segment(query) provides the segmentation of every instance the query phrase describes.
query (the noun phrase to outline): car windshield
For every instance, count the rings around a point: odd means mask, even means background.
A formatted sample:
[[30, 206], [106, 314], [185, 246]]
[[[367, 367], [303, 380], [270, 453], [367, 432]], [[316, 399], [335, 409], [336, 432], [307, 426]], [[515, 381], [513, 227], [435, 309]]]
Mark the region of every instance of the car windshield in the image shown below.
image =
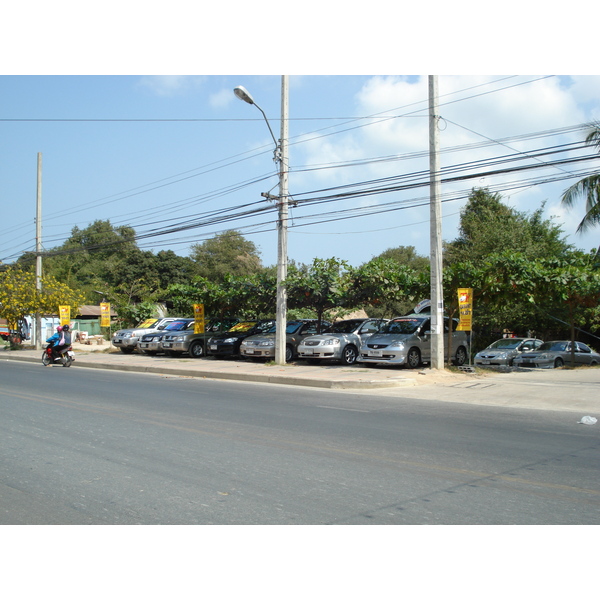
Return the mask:
[[355, 321], [343, 321], [333, 324], [333, 325], [328, 333], [338, 333], [345, 334], [354, 332], [362, 323], [364, 321]]
[[488, 348], [493, 349], [514, 349], [518, 347], [524, 340], [521, 338], [507, 338], [498, 340], [491, 344]]
[[388, 334], [411, 334], [415, 332], [424, 321], [423, 319], [409, 318], [404, 319], [395, 319], [389, 322], [382, 327], [379, 333]]
[[156, 327], [160, 321], [160, 319], [148, 319], [138, 324], [137, 328], [141, 329], [146, 328], [156, 328]]
[[304, 323], [300, 321], [294, 321], [292, 322], [288, 322], [286, 328], [286, 334], [293, 334], [297, 332], [302, 326]]
[[228, 330], [230, 332], [245, 332], [251, 329], [257, 325], [257, 321], [247, 321], [245, 322], [241, 322], [235, 325]]
[[568, 343], [564, 341], [555, 341], [553, 342], [546, 342], [541, 345], [537, 350], [541, 352], [546, 351], [566, 351]]
[[181, 320], [183, 321], [174, 321], [168, 324], [165, 328], [165, 330], [172, 331], [178, 331], [184, 329], [188, 326], [189, 321], [185, 321]]
[[[304, 323], [300, 321], [292, 321], [287, 323], [286, 328], [286, 334], [293, 334], [297, 332]], [[274, 324], [264, 332], [269, 334], [276, 333], [276, 324]]]

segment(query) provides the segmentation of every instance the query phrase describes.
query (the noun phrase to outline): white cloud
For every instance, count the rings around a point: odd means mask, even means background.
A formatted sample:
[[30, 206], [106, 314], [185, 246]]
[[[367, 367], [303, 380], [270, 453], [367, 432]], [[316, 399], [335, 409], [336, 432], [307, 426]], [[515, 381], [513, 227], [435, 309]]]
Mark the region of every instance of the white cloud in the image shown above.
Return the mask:
[[[600, 105], [597, 94], [600, 78], [565, 78], [538, 76], [439, 76], [439, 113], [442, 117], [440, 137], [441, 150], [467, 144], [491, 143], [485, 146], [441, 155], [442, 169], [457, 164], [503, 156], [583, 140], [581, 132], [524, 141], [517, 140], [501, 144], [494, 140], [577, 125], [587, 122]], [[376, 115], [397, 117], [332, 136], [313, 140], [299, 147], [305, 154], [305, 162], [312, 165], [405, 154], [420, 153], [418, 157], [402, 160], [376, 163], [354, 168], [319, 171], [311, 182], [318, 185], [365, 181], [375, 178], [429, 171], [428, 77], [377, 76], [369, 79], [356, 96], [356, 116], [361, 117]], [[531, 213], [547, 201], [544, 211], [545, 218], [556, 215], [556, 222], [576, 247], [587, 248], [595, 245], [594, 236], [574, 235], [581, 216], [577, 209], [567, 212], [560, 205], [560, 195], [574, 180], [500, 192], [505, 202], [521, 211]], [[578, 167], [565, 166], [546, 170], [475, 179], [444, 185], [441, 192], [463, 191], [463, 200], [444, 203], [444, 239], [451, 240], [457, 236], [458, 214], [471, 188], [497, 185], [511, 181], [521, 182], [540, 175], [561, 176]], [[424, 224], [410, 228], [409, 224], [428, 219], [428, 208], [424, 208], [387, 214], [388, 223], [382, 223], [382, 229], [398, 224], [397, 246], [415, 242], [420, 252], [427, 253], [428, 225]], [[381, 204], [424, 197], [430, 192], [426, 188], [369, 197], [369, 204]], [[310, 181], [308, 174], [303, 177], [302, 187]]]
[[209, 103], [212, 108], [220, 109], [221, 108], [226, 107], [231, 104], [235, 97], [231, 89], [224, 89], [209, 96]]
[[203, 83], [205, 77], [197, 76], [167, 75], [161, 76], [144, 76], [140, 78], [139, 85], [149, 90], [159, 96], [172, 96], [177, 95], [197, 87]]

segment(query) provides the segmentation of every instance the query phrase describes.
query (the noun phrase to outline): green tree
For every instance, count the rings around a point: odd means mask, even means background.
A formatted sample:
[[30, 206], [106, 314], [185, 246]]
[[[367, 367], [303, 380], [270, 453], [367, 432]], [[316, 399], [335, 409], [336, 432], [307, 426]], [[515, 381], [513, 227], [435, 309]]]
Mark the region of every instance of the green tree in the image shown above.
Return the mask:
[[35, 273], [31, 270], [24, 270], [17, 265], [0, 272], [0, 317], [5, 318], [10, 323], [16, 323], [27, 315], [38, 313], [45, 314], [58, 314], [59, 305], [70, 305], [72, 315], [77, 314], [79, 307], [83, 302], [83, 295], [50, 276], [42, 277], [42, 291], [37, 290]]
[[349, 307], [349, 292], [351, 284], [348, 262], [334, 258], [324, 259], [314, 258], [312, 265], [304, 265], [296, 269], [289, 269], [286, 285], [288, 300], [288, 306], [293, 309], [309, 309], [314, 311], [320, 324], [326, 311], [344, 309]]
[[201, 276], [214, 281], [223, 281], [226, 275], [242, 276], [258, 273], [262, 267], [258, 251], [254, 243], [245, 239], [238, 231], [229, 230], [212, 238], [200, 244], [194, 244], [191, 248], [190, 258], [195, 262], [195, 273]]
[[[600, 223], [600, 173], [596, 173], [582, 179], [568, 188], [563, 194], [561, 201], [566, 207], [571, 207], [583, 197], [586, 202], [585, 207], [586, 213], [584, 217], [577, 228], [577, 232], [582, 233], [586, 231], [590, 228]], [[600, 151], [600, 122], [592, 123], [585, 141], [586, 144], [594, 146]]]
[[418, 302], [429, 294], [429, 275], [428, 268], [416, 270], [405, 264], [399, 264], [395, 258], [384, 258], [380, 256], [373, 259], [357, 268], [351, 270], [351, 283], [348, 294], [348, 304], [357, 307], [368, 308], [369, 316], [382, 318], [408, 314]]
[[444, 264], [450, 264], [454, 262], [475, 261], [482, 259], [489, 255], [506, 251], [515, 251], [534, 259], [541, 255], [546, 256], [559, 256], [571, 248], [562, 235], [562, 230], [550, 220], [543, 219], [543, 206], [531, 215], [514, 210], [503, 203], [500, 194], [491, 192], [486, 189], [473, 189], [466, 204], [461, 213], [458, 238], [444, 245]]

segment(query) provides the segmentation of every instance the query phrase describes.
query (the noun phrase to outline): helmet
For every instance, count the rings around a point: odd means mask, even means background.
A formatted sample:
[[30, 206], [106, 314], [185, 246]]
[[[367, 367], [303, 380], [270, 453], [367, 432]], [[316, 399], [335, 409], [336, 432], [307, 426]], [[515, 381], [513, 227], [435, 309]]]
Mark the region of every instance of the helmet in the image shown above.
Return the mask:
[[64, 325], [62, 329], [63, 331], [68, 332], [70, 330], [70, 326], [67, 324], [65, 325]]
[[57, 326], [56, 330], [58, 331], [56, 332], [61, 332], [63, 331], [63, 327], [59, 325], [60, 326]]

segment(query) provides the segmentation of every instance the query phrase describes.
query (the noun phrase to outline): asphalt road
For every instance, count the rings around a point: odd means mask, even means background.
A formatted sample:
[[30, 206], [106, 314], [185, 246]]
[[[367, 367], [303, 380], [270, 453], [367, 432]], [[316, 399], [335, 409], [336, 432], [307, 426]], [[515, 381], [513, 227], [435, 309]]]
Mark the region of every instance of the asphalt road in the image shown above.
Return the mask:
[[580, 425], [565, 412], [525, 410], [418, 398], [413, 387], [407, 397], [401, 389], [395, 395], [358, 393], [85, 369], [44, 369], [36, 363], [0, 363], [0, 524], [600, 524], [600, 440], [598, 427]]

